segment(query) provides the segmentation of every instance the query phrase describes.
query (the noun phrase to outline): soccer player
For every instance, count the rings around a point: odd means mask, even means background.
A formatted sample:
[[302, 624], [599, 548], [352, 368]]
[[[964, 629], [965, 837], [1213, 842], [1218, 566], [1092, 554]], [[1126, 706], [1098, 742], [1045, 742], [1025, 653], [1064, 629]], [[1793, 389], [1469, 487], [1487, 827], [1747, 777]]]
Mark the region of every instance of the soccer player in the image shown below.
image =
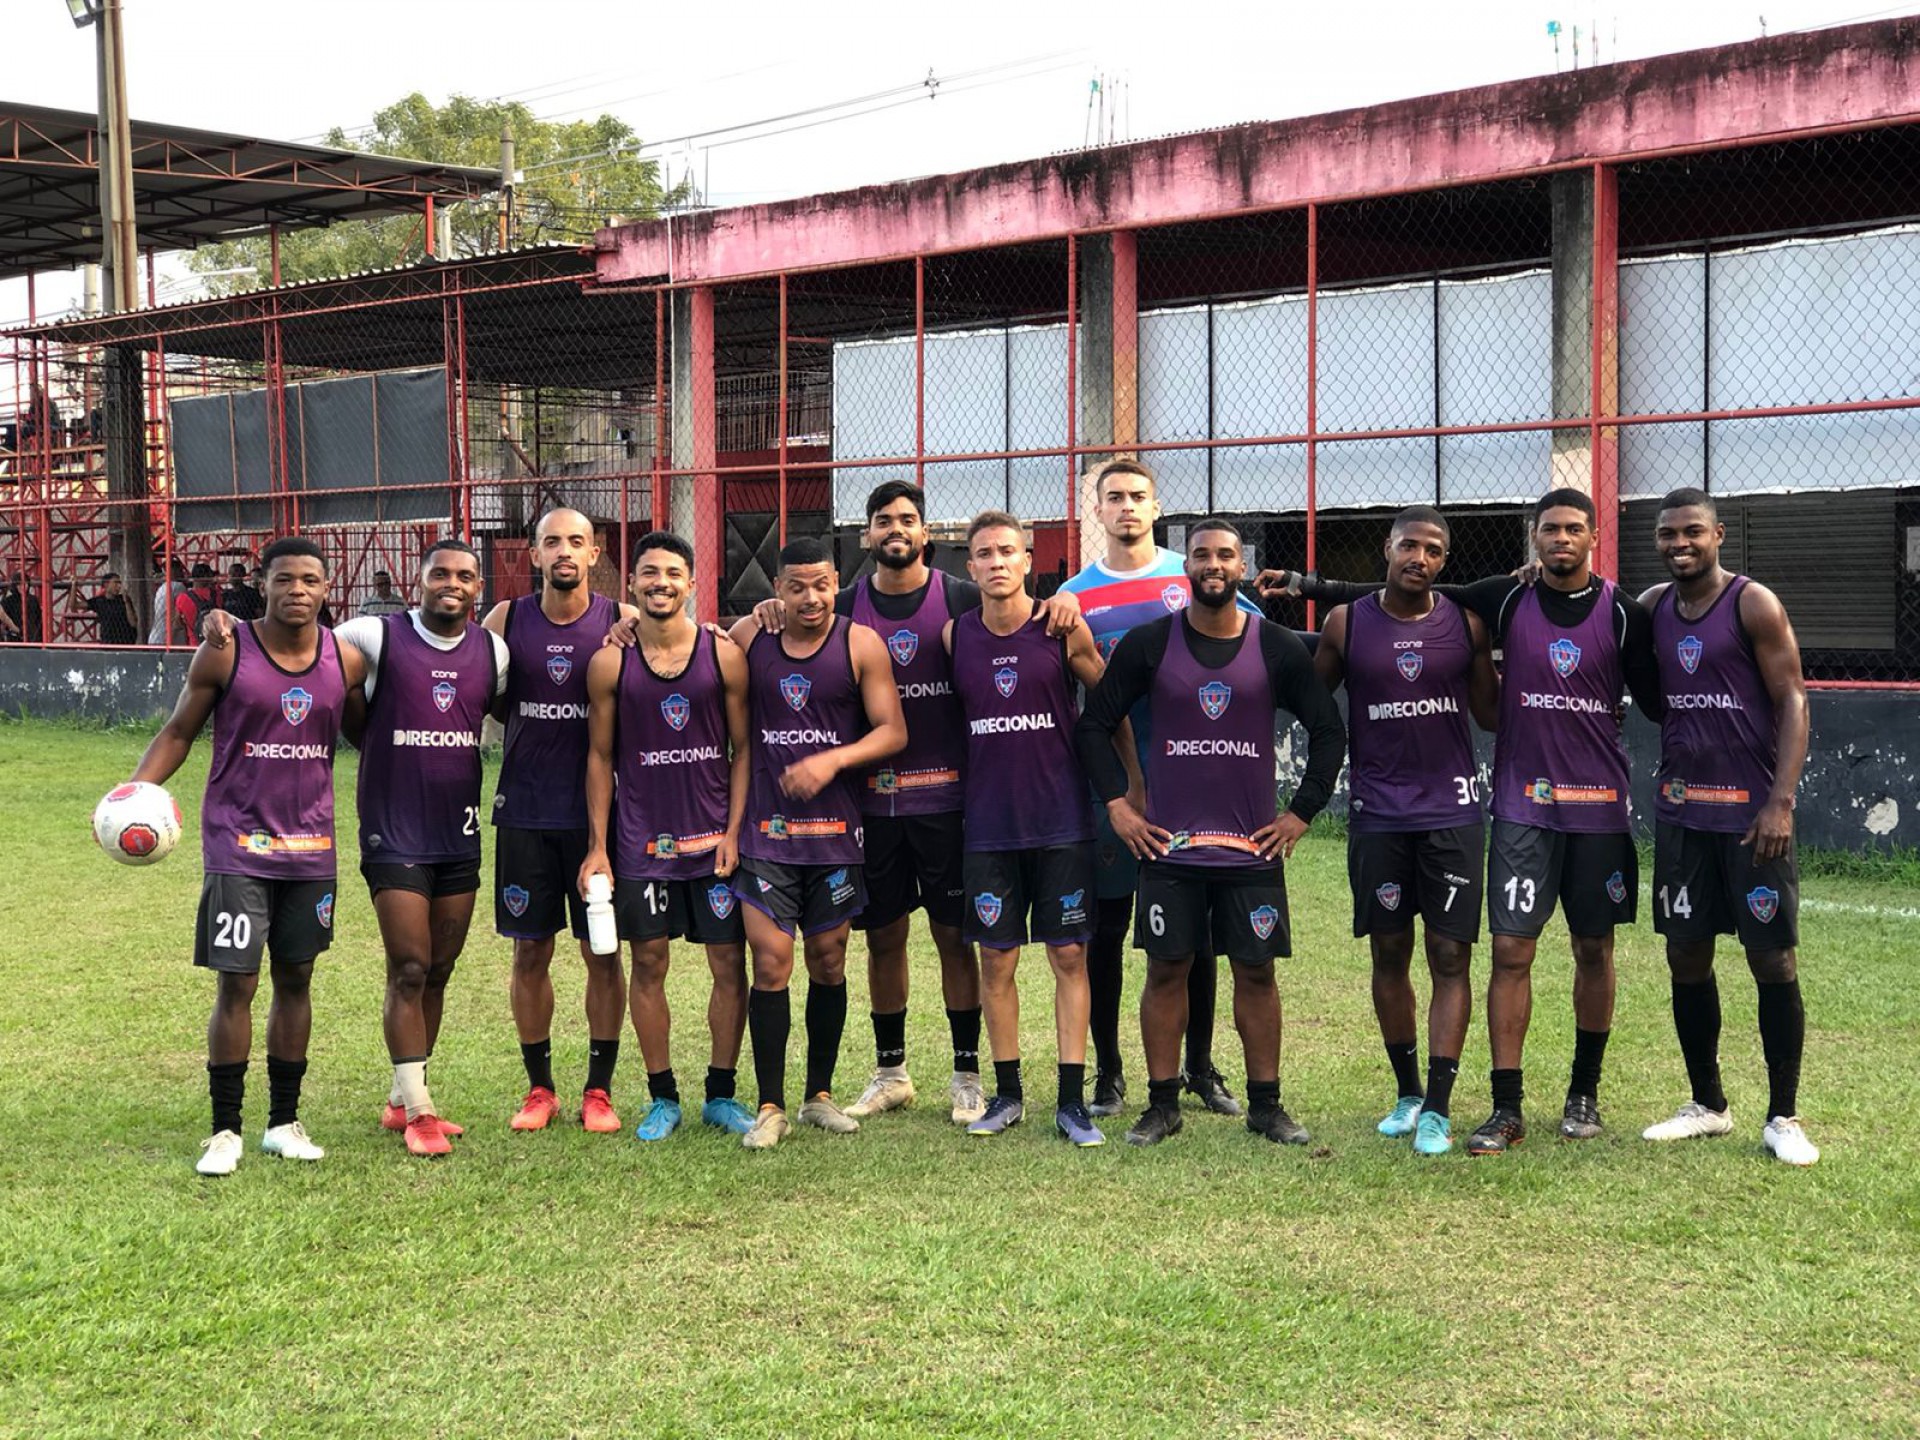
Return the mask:
[[670, 1014], [664, 989], [672, 938], [683, 937], [704, 945], [713, 982], [708, 1008], [711, 1047], [702, 1120], [731, 1133], [745, 1135], [754, 1119], [735, 1096], [735, 1074], [748, 1012], [745, 940], [740, 911], [728, 879], [735, 870], [748, 781], [747, 663], [732, 639], [696, 626], [686, 609], [695, 587], [693, 548], [678, 535], [653, 531], [637, 541], [631, 584], [641, 615], [632, 647], [608, 646], [593, 657], [587, 671], [591, 737], [586, 780], [589, 849], [578, 876], [582, 890], [593, 873], [611, 876], [620, 933], [633, 949], [632, 1018], [647, 1068], [651, 1105], [634, 1133], [645, 1142], [666, 1139], [681, 1121], [680, 1097], [669, 1053]]
[[[1354, 905], [1353, 934], [1370, 939], [1373, 1005], [1395, 1078], [1397, 1102], [1376, 1128], [1389, 1137], [1413, 1133], [1416, 1152], [1434, 1156], [1452, 1149], [1450, 1101], [1471, 1011], [1470, 954], [1479, 937], [1485, 854], [1481, 785], [1468, 716], [1490, 732], [1495, 726], [1498, 689], [1484, 621], [1432, 589], [1449, 555], [1450, 529], [1438, 509], [1413, 505], [1396, 516], [1384, 546], [1387, 588], [1329, 612], [1313, 660], [1329, 691], [1347, 685], [1350, 783], [1348, 866]], [[1419, 1077], [1415, 995], [1410, 976], [1415, 918], [1422, 920], [1432, 993], [1428, 1015], [1429, 1066], [1424, 1090]]]
[[[1649, 718], [1660, 719], [1662, 707], [1646, 609], [1590, 570], [1597, 515], [1590, 497], [1574, 489], [1555, 489], [1535, 501], [1530, 537], [1541, 569], [1538, 583], [1501, 575], [1442, 591], [1482, 617], [1504, 658], [1493, 779], [1493, 827], [1487, 889], [1493, 960], [1487, 1007], [1492, 1057], [1493, 1112], [1468, 1140], [1470, 1154], [1500, 1154], [1525, 1137], [1522, 1055], [1531, 1011], [1531, 970], [1540, 933], [1558, 902], [1568, 923], [1574, 962], [1575, 1048], [1559, 1134], [1585, 1140], [1602, 1132], [1597, 1096], [1615, 995], [1614, 928], [1635, 919], [1638, 857], [1628, 827], [1628, 769], [1619, 716], [1623, 685]], [[1377, 588], [1298, 577], [1297, 594], [1349, 602]], [[1268, 571], [1259, 578], [1263, 593], [1291, 587], [1286, 571]]]
[[[442, 1020], [446, 988], [469, 930], [481, 866], [482, 807], [480, 742], [485, 717], [501, 718], [510, 665], [506, 642], [470, 619], [482, 586], [478, 557], [465, 543], [446, 538], [426, 550], [419, 575], [420, 608], [396, 616], [351, 618], [334, 631], [339, 641], [364, 655], [367, 669], [358, 794], [362, 871], [371, 892], [386, 956], [387, 980], [382, 1026], [395, 1072], [382, 1125], [404, 1131], [408, 1152], [426, 1157], [448, 1154], [461, 1128], [439, 1118], [425, 1075]], [[349, 738], [359, 717], [349, 712]]]
[[800, 538], [781, 549], [775, 588], [786, 609], [781, 633], [765, 633], [751, 615], [735, 625], [732, 638], [748, 653], [751, 773], [734, 894], [748, 908], [744, 918], [754, 971], [747, 1011], [761, 1108], [742, 1145], [759, 1150], [777, 1145], [790, 1129], [785, 1107], [785, 1054], [791, 1023], [788, 987], [798, 929], [810, 982], [806, 1010], [808, 1049], [801, 1121], [835, 1133], [852, 1133], [860, 1124], [833, 1102], [830, 1092], [846, 1015], [845, 949], [850, 923], [866, 900], [862, 869], [864, 833], [858, 788], [860, 771], [902, 751], [908, 738], [887, 647], [874, 631], [834, 612], [838, 575], [824, 543]]
[[[909, 739], [905, 750], [858, 778], [865, 835], [867, 902], [854, 924], [865, 931], [876, 1062], [872, 1079], [845, 1113], [860, 1120], [908, 1104], [916, 1095], [906, 1064], [905, 1037], [909, 990], [908, 941], [911, 911], [924, 908], [939, 961], [953, 1053], [949, 1098], [952, 1121], [967, 1125], [981, 1116], [985, 1102], [979, 1074], [980, 974], [974, 947], [964, 937], [962, 770], [968, 745], [942, 636], [948, 623], [981, 607], [980, 588], [931, 568], [922, 492], [912, 482], [890, 479], [868, 494], [866, 543], [876, 565], [871, 577], [844, 587], [835, 598], [835, 613], [877, 631], [888, 647]], [[1051, 633], [1062, 636], [1079, 617], [1076, 603], [1042, 606]], [[785, 622], [785, 605], [777, 595], [755, 607], [761, 628], [777, 633]]]
[[331, 941], [336, 875], [332, 766], [349, 688], [362, 683], [363, 662], [317, 625], [318, 608], [329, 579], [319, 547], [298, 537], [272, 543], [263, 554], [267, 583], [266, 615], [219, 642], [199, 646], [173, 714], [145, 752], [131, 780], [162, 784], [178, 770], [209, 720], [215, 722], [214, 748], [202, 812], [204, 882], [196, 931], [195, 964], [215, 971], [219, 982], [207, 1033], [212, 1129], [196, 1167], [202, 1175], [230, 1175], [242, 1158], [242, 1103], [252, 1035], [251, 1009], [264, 952], [269, 958], [272, 995], [266, 1032], [270, 1111], [261, 1149], [288, 1158], [315, 1162], [324, 1156], [297, 1118], [312, 1019], [310, 987], [313, 962]]
[[[1149, 1076], [1149, 1105], [1126, 1137], [1131, 1144], [1152, 1145], [1181, 1130], [1179, 1048], [1188, 1023], [1188, 970], [1224, 951], [1232, 966], [1235, 1018], [1247, 1057], [1249, 1129], [1279, 1143], [1305, 1144], [1309, 1134], [1281, 1105], [1279, 1074], [1282, 1017], [1273, 961], [1291, 953], [1283, 860], [1331, 795], [1346, 748], [1339, 713], [1299, 639], [1291, 631], [1239, 610], [1234, 602], [1245, 571], [1240, 534], [1230, 521], [1210, 517], [1189, 531], [1186, 571], [1193, 604], [1131, 631], [1117, 646], [1076, 730], [1080, 757], [1123, 842], [1142, 863], [1134, 935], [1149, 960], [1140, 1018]], [[1306, 771], [1287, 812], [1275, 814], [1275, 712], [1284, 708], [1302, 721], [1310, 736]], [[1111, 744], [1122, 720], [1144, 698], [1152, 737], [1145, 762], [1146, 813], [1129, 800], [1127, 778]]]
[[[968, 1132], [982, 1137], [1002, 1133], [1024, 1118], [1016, 965], [1029, 936], [1043, 943], [1055, 978], [1055, 1023], [1059, 1062], [1055, 1129], [1078, 1147], [1105, 1143], [1087, 1109], [1084, 1095], [1089, 1002], [1084, 949], [1092, 933], [1093, 835], [1087, 783], [1074, 749], [1074, 679], [1092, 693], [1106, 669], [1085, 623], [1078, 623], [1063, 640], [1050, 637], [1025, 584], [1030, 564], [1027, 535], [1018, 518], [990, 509], [975, 517], [967, 534], [969, 572], [983, 593], [983, 607], [949, 623], [944, 640], [967, 729], [965, 875], [968, 938], [981, 947], [986, 1022], [993, 1053], [996, 1093]], [[1131, 735], [1115, 736], [1126, 759], [1133, 759]]]
[[1665, 708], [1656, 800], [1654, 928], [1667, 939], [1674, 1019], [1693, 1094], [1674, 1116], [1643, 1131], [1645, 1139], [1664, 1141], [1730, 1133], [1733, 1125], [1718, 1066], [1720, 1003], [1713, 967], [1717, 934], [1737, 934], [1757, 985], [1759, 1029], [1771, 1087], [1762, 1143], [1778, 1160], [1808, 1166], [1820, 1158], [1795, 1111], [1805, 1023], [1797, 972], [1798, 874], [1793, 832], [1794, 796], [1808, 751], [1809, 723], [1799, 649], [1793, 628], [1777, 595], [1718, 563], [1725, 532], [1712, 499], [1697, 488], [1669, 492], [1657, 514], [1655, 544], [1672, 578], [1641, 596], [1650, 612]]
[[542, 515], [534, 530], [531, 559], [543, 582], [540, 592], [497, 603], [482, 623], [505, 642], [509, 655], [506, 732], [500, 776], [492, 816], [496, 831], [495, 930], [513, 943], [510, 1001], [529, 1089], [510, 1127], [519, 1131], [544, 1129], [559, 1111], [550, 1043], [555, 998], [550, 973], [556, 934], [570, 924], [586, 969], [585, 1003], [590, 1051], [579, 1117], [587, 1132], [615, 1133], [622, 1127], [610, 1097], [628, 996], [620, 955], [594, 955], [587, 943], [585, 903], [576, 887], [589, 846], [585, 789], [588, 746], [588, 666], [611, 626], [632, 608], [590, 592], [590, 576], [600, 553], [591, 521], [575, 509], [559, 508]]
[[[1175, 551], [1156, 546], [1152, 527], [1160, 512], [1152, 470], [1137, 460], [1115, 459], [1096, 468], [1098, 519], [1108, 539], [1105, 555], [1062, 583], [1061, 594], [1076, 597], [1102, 656], [1107, 659], [1130, 629], [1184, 609], [1192, 596], [1186, 560]], [[1119, 1014], [1123, 985], [1123, 951], [1133, 911], [1138, 869], [1134, 855], [1114, 833], [1107, 809], [1096, 810], [1096, 931], [1088, 951], [1092, 1038], [1096, 1054], [1096, 1079], [1091, 1112], [1098, 1117], [1120, 1112], [1126, 1092], [1119, 1042]], [[1236, 1117], [1243, 1112], [1211, 1060], [1219, 971], [1213, 955], [1201, 955], [1190, 968], [1184, 1087], [1215, 1112]], [[1143, 768], [1152, 737], [1145, 704], [1130, 717]], [[1235, 589], [1239, 608], [1258, 615], [1259, 605]]]

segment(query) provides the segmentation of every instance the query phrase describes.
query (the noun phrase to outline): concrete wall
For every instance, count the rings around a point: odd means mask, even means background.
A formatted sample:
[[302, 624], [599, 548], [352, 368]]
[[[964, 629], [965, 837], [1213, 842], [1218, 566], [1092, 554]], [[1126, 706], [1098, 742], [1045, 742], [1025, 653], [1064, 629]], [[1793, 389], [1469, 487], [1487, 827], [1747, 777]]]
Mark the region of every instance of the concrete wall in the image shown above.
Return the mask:
[[83, 717], [111, 722], [157, 718], [170, 711], [183, 685], [191, 652], [136, 648], [119, 650], [47, 650], [0, 644], [0, 711], [12, 718], [24, 714], [41, 718]]

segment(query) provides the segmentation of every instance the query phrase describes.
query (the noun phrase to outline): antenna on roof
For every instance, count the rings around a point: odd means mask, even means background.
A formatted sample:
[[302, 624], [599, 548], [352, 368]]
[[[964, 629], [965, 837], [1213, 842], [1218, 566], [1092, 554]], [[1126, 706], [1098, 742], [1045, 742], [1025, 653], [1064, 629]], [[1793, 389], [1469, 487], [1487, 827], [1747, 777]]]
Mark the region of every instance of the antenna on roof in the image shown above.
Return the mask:
[[1546, 31], [1551, 41], [1553, 49], [1556, 73], [1560, 73], [1561, 65], [1561, 57], [1560, 44], [1561, 26], [1559, 21], [1550, 19], [1546, 23]]

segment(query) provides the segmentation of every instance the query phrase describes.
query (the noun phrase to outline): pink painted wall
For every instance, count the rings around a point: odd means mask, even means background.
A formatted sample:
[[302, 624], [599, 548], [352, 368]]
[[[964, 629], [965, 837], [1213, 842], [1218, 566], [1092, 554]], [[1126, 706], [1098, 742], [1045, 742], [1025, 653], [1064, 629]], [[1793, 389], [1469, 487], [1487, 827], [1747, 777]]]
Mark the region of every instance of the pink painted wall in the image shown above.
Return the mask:
[[1549, 76], [1288, 121], [1261, 123], [759, 206], [707, 212], [671, 222], [653, 221], [600, 232], [596, 273], [601, 283], [656, 279], [711, 280], [854, 263], [924, 252], [1000, 246], [1076, 230], [1123, 227], [1485, 178], [1546, 167], [1823, 128], [1920, 118], [1920, 17], [1906, 17]]

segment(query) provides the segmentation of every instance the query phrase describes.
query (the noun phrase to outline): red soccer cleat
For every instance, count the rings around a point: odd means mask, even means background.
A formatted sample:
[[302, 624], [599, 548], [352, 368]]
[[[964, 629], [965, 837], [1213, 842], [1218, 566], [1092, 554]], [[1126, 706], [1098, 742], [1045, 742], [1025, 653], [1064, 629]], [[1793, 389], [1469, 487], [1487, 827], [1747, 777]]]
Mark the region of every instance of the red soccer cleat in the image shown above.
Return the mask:
[[408, 1123], [405, 1130], [406, 1147], [410, 1154], [425, 1157], [443, 1156], [451, 1153], [452, 1147], [439, 1119], [432, 1115], [421, 1115]]
[[529, 1091], [520, 1109], [510, 1121], [511, 1129], [518, 1131], [544, 1130], [557, 1113], [558, 1105], [556, 1094], [548, 1088], [536, 1086]]
[[[389, 1104], [384, 1108], [381, 1120], [382, 1128], [396, 1133], [405, 1131], [409, 1126], [404, 1106]], [[453, 1122], [433, 1116], [443, 1135], [450, 1137], [457, 1137], [464, 1134], [464, 1128]]]
[[581, 1114], [583, 1129], [595, 1133], [616, 1133], [622, 1129], [622, 1123], [612, 1107], [609, 1093], [602, 1089], [589, 1089], [584, 1092]]

